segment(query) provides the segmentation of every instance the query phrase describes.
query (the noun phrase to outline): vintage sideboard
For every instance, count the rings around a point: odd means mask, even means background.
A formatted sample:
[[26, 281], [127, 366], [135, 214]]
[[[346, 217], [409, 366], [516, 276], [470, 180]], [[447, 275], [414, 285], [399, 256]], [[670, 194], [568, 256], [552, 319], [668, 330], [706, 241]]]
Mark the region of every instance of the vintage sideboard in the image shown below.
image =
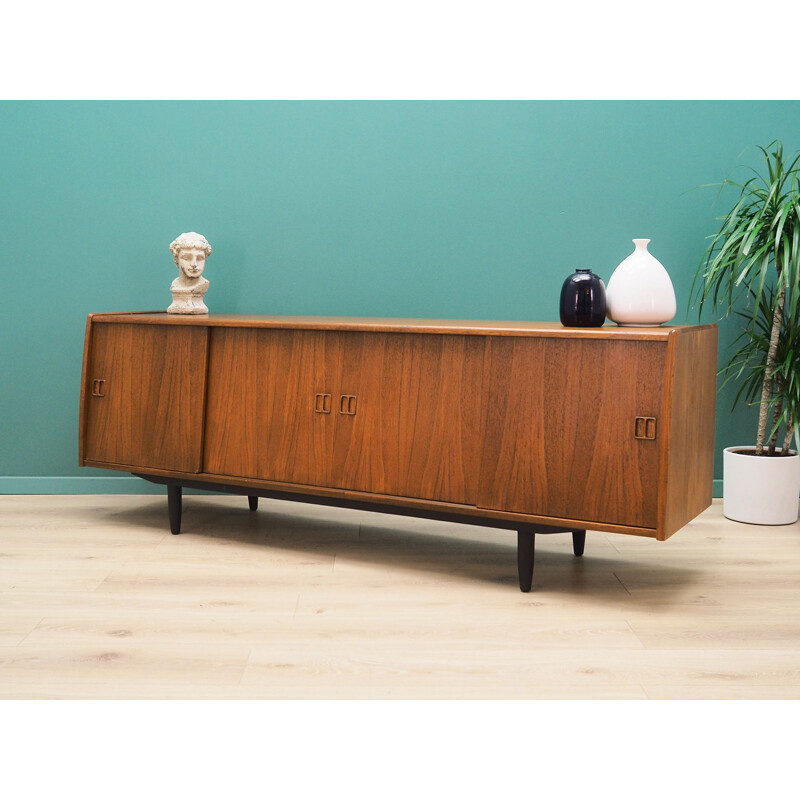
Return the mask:
[[711, 505], [712, 487], [717, 326], [565, 328], [556, 323], [231, 315], [182, 316], [156, 312], [90, 314], [86, 329], [80, 413], [79, 464], [126, 471], [166, 486], [171, 531], [180, 532], [182, 488], [193, 487], [247, 495], [254, 510], [260, 497], [272, 497], [517, 530], [519, 582], [523, 592], [531, 588], [536, 533], [572, 531], [575, 555], [582, 555], [586, 529], [666, 539]]

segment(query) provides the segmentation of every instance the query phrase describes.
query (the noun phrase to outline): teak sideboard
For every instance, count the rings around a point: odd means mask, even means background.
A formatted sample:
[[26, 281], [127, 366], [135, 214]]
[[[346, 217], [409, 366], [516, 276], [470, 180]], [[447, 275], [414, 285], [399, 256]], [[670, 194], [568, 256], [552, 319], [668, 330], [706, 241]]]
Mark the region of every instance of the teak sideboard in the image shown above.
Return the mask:
[[87, 319], [81, 394], [79, 464], [127, 471], [167, 487], [171, 531], [180, 532], [182, 488], [189, 487], [248, 495], [252, 510], [263, 496], [517, 530], [520, 589], [531, 590], [535, 534], [572, 531], [575, 555], [582, 555], [587, 529], [666, 539], [711, 505], [712, 489], [717, 326], [565, 328], [555, 323], [226, 315], [182, 316], [156, 312], [92, 314]]

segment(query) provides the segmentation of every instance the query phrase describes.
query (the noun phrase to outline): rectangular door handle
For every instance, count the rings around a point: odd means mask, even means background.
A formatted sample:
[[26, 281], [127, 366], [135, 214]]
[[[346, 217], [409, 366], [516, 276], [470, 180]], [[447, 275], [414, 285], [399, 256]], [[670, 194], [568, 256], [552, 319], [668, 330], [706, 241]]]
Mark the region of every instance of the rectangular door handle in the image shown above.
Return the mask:
[[319, 393], [315, 395], [315, 412], [318, 413], [329, 414], [331, 411], [331, 393]]
[[92, 379], [92, 396], [97, 397], [104, 397], [105, 395], [104, 391], [105, 387], [105, 379]]
[[656, 417], [641, 417], [635, 417], [635, 423], [634, 436], [636, 439], [649, 440], [656, 440]]
[[342, 395], [340, 398], [340, 414], [349, 415], [356, 415], [357, 400], [356, 396]]

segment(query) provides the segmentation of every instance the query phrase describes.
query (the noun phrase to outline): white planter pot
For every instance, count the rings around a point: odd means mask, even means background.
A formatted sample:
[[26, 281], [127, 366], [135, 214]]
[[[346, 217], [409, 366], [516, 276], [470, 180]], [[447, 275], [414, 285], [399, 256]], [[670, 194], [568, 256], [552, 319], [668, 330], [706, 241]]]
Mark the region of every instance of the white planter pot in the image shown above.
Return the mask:
[[729, 519], [752, 524], [777, 525], [793, 524], [798, 518], [798, 497], [800, 493], [800, 457], [793, 451], [789, 451], [790, 455], [777, 457], [747, 455], [755, 451], [755, 447], [730, 447], [723, 451], [723, 515]]

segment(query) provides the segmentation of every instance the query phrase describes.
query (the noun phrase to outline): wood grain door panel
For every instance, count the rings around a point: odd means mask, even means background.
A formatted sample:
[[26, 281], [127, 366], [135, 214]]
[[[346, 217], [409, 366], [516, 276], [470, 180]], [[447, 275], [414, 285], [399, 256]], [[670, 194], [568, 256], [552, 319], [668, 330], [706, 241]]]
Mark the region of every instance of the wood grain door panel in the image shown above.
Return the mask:
[[291, 330], [259, 331], [242, 328], [219, 328], [211, 333], [205, 461], [206, 472], [382, 494], [475, 504], [477, 485], [479, 398], [484, 346], [480, 337]]
[[87, 460], [98, 462], [198, 473], [201, 467], [207, 343], [207, 329], [199, 327], [95, 323], [93, 327], [85, 392], [88, 398], [85, 452]]
[[384, 333], [378, 334], [344, 333], [341, 394], [357, 397], [357, 412], [352, 415], [338, 414], [332, 470], [338, 488], [475, 505], [477, 494], [477, 478], [480, 392], [483, 360], [483, 341], [479, 337]]
[[212, 332], [210, 356], [205, 456], [205, 472], [319, 486], [331, 485], [331, 456], [335, 418], [331, 410], [317, 410], [316, 395], [331, 395], [339, 374], [341, 355], [340, 334], [320, 331], [288, 330], [267, 331], [244, 328], [218, 328]]
[[[663, 343], [575, 339], [510, 338], [487, 338], [487, 400], [479, 505], [485, 508], [648, 528], [656, 528], [659, 479], [659, 446], [666, 433], [657, 427], [661, 413], [666, 347]], [[656, 421], [640, 423], [638, 432], [636, 417], [652, 418]], [[638, 439], [637, 432], [657, 438]]]

